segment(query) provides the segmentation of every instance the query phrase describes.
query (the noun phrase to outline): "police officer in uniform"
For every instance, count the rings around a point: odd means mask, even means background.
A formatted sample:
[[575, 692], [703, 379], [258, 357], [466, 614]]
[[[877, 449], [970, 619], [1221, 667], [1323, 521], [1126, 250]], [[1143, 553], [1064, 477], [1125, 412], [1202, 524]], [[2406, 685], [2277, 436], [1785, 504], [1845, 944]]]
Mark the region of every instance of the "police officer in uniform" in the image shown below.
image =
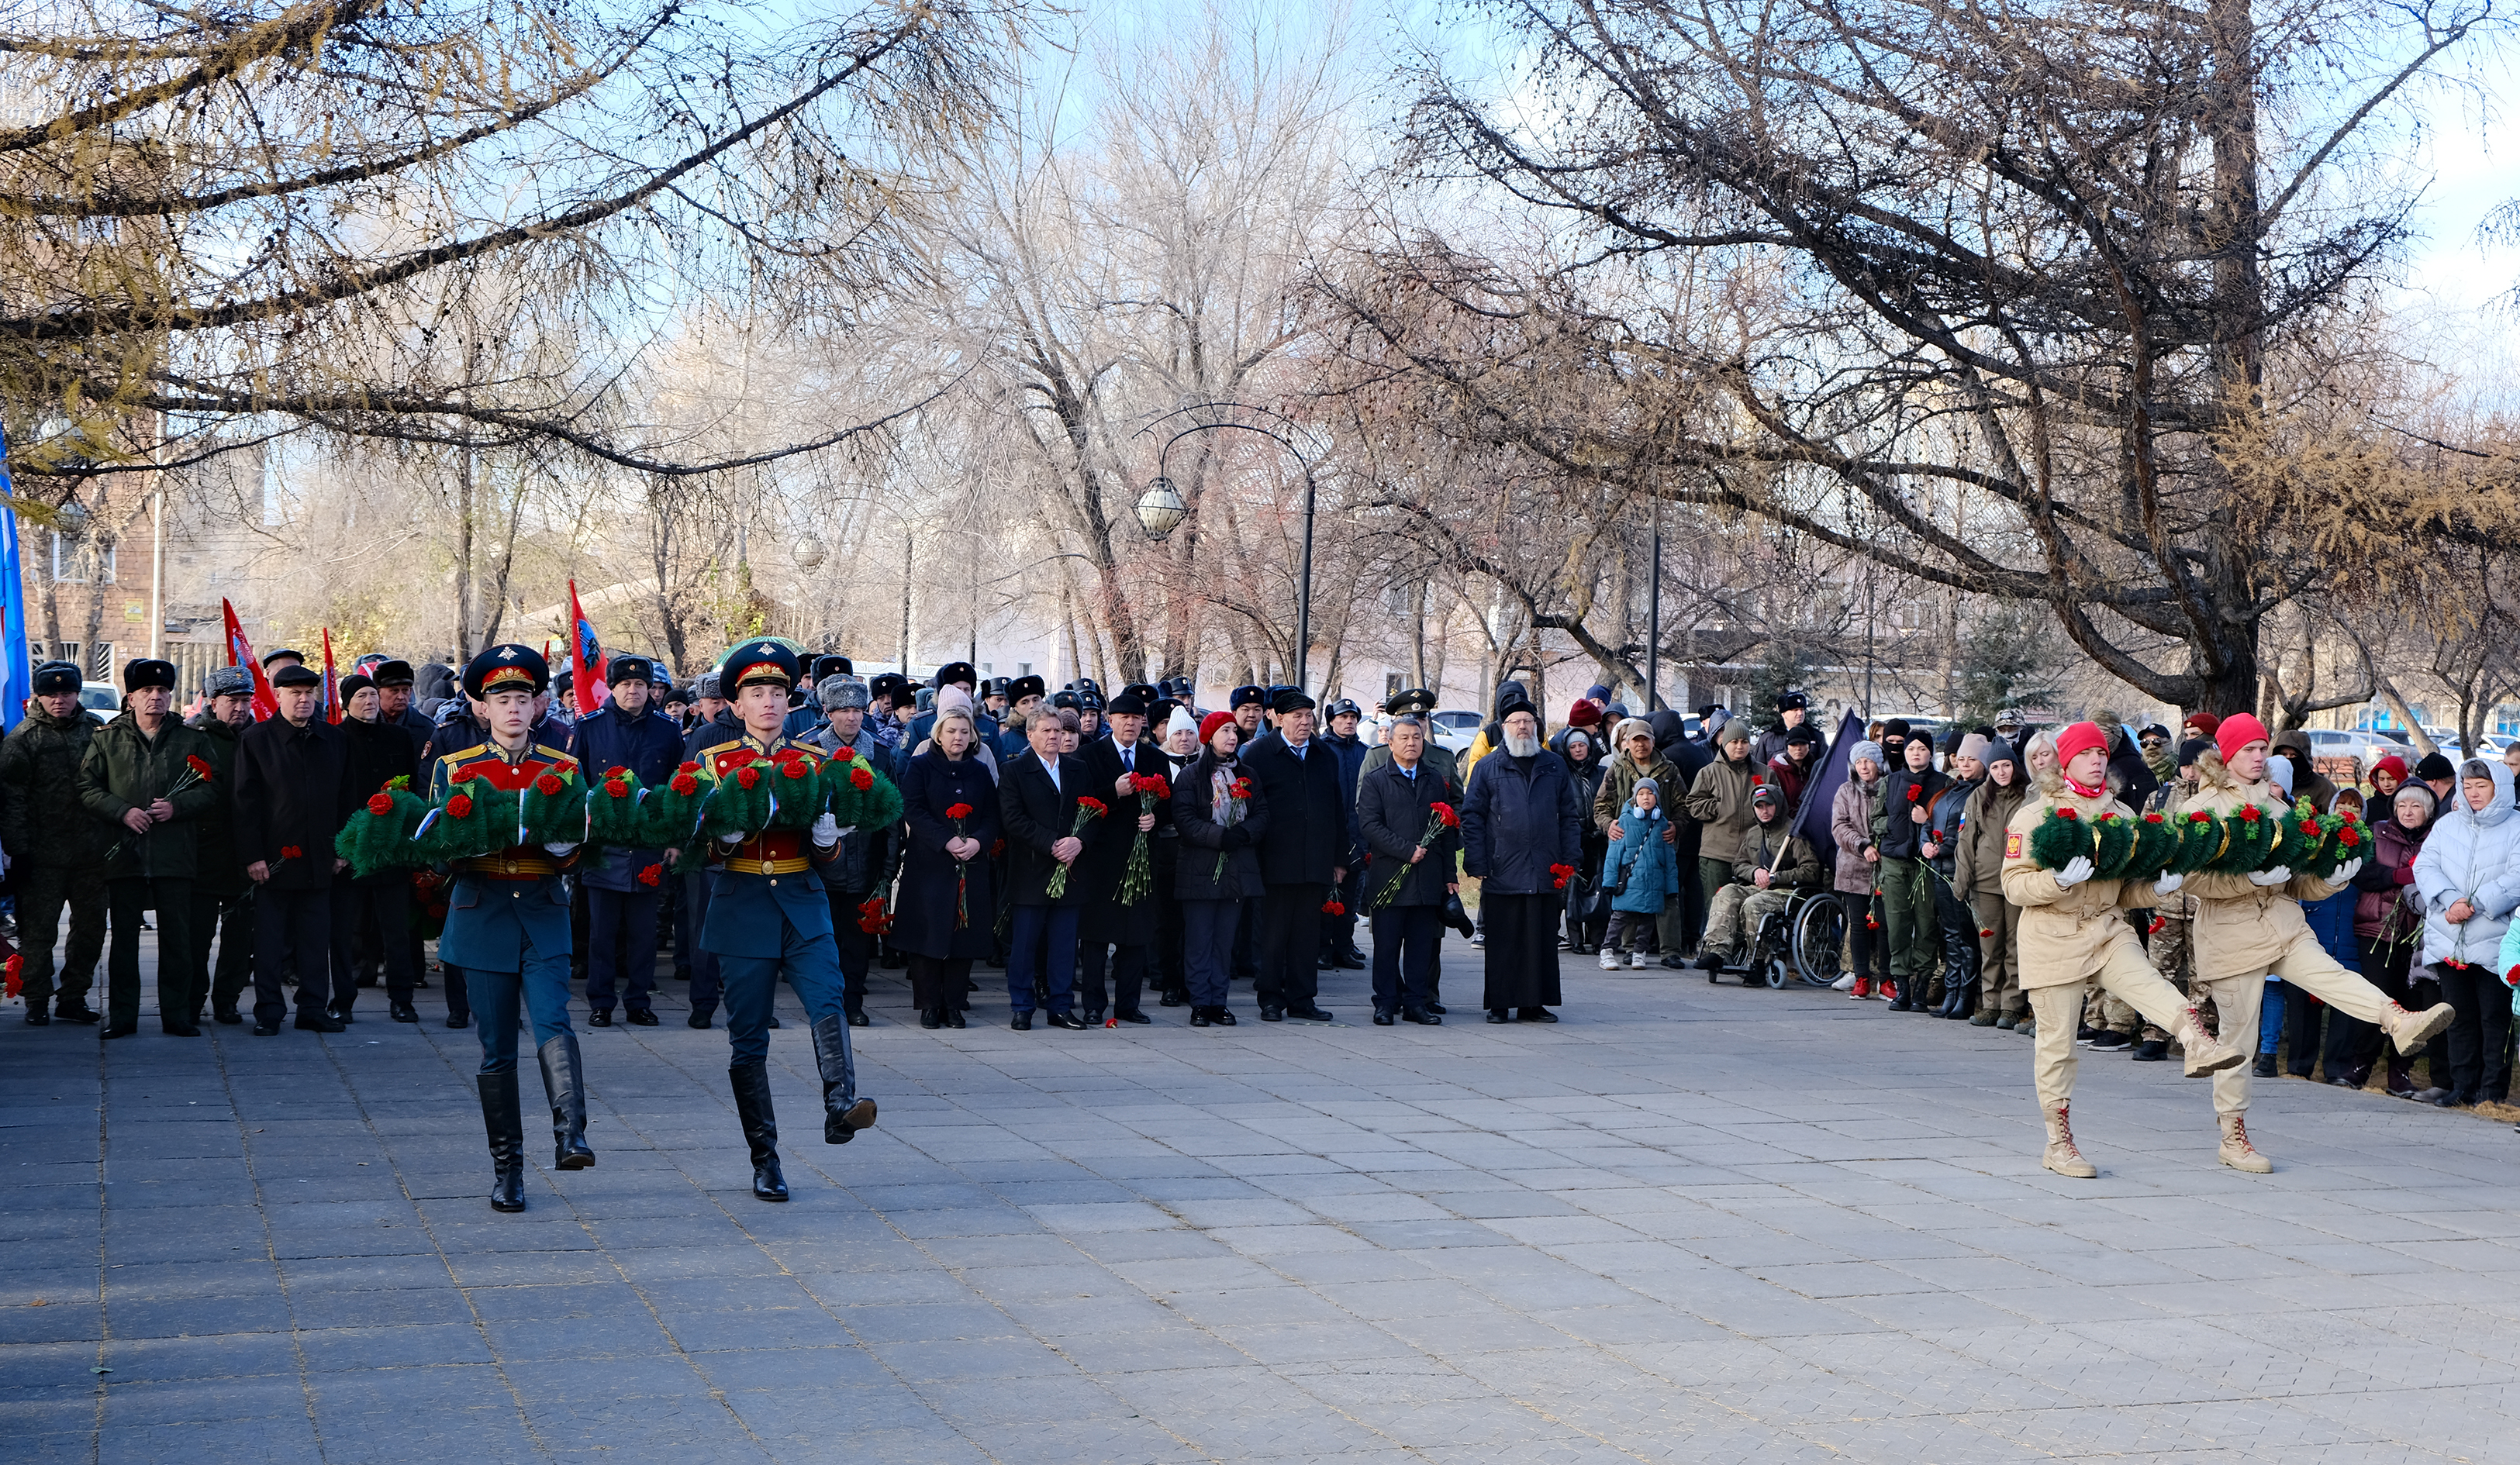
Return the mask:
[[[754, 1170], [753, 1194], [763, 1201], [784, 1202], [789, 1197], [777, 1155], [778, 1134], [767, 1074], [768, 1029], [777, 985], [784, 976], [809, 1015], [819, 1074], [824, 1084], [826, 1143], [845, 1143], [876, 1122], [878, 1105], [857, 1093], [832, 913], [815, 868], [838, 859], [843, 831], [827, 812], [806, 831], [767, 829], [708, 841], [712, 885], [699, 945], [719, 959], [732, 1053], [729, 1080]], [[799, 670], [792, 651], [768, 639], [730, 651], [719, 673], [742, 731], [700, 749], [701, 778], [720, 784], [756, 760], [819, 771], [823, 755], [816, 746], [783, 735], [788, 693]]]
[[[520, 1003], [531, 1015], [542, 1077], [553, 1114], [556, 1170], [593, 1167], [597, 1158], [585, 1142], [586, 1109], [579, 1048], [569, 1019], [570, 930], [568, 897], [561, 875], [576, 857], [575, 843], [511, 846], [495, 854], [457, 861], [439, 951], [449, 981], [463, 984], [474, 1014], [483, 1056], [476, 1083], [496, 1177], [490, 1203], [501, 1212], [522, 1211], [523, 1143], [517, 1071], [517, 1033]], [[503, 791], [523, 790], [544, 773], [573, 774], [577, 762], [567, 753], [533, 740], [536, 704], [551, 685], [544, 657], [530, 647], [510, 644], [487, 647], [464, 671], [463, 691], [487, 712], [487, 740], [438, 757], [428, 771], [429, 799], [440, 804], [458, 784], [476, 780]]]

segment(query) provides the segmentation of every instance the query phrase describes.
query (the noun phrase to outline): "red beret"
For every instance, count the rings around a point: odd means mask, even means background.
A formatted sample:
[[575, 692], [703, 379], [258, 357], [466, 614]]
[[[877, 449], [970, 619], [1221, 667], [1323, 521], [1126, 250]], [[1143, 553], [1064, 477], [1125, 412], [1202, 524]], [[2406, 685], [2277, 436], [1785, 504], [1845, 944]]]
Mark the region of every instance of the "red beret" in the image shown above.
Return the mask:
[[2234, 714], [2219, 722], [2214, 735], [2219, 749], [2227, 761], [2239, 749], [2252, 741], [2268, 740], [2269, 734], [2262, 722], [2253, 715], [2244, 712]]
[[2221, 721], [2219, 717], [2208, 712], [2199, 712], [2188, 717], [2182, 728], [2194, 728], [2203, 735], [2210, 738], [2215, 736]]
[[1210, 713], [1200, 721], [1200, 739], [1203, 744], [1209, 742], [1220, 728], [1230, 726], [1236, 726], [1234, 717], [1229, 712], [1218, 711]]
[[2095, 724], [2089, 722], [2079, 722], [2061, 731], [2056, 737], [2056, 751], [2060, 768], [2068, 765], [2084, 750], [2107, 748], [2107, 734]]
[[1598, 725], [1601, 720], [1600, 711], [1588, 699], [1578, 699], [1571, 706], [1566, 720], [1568, 727], [1587, 728]]

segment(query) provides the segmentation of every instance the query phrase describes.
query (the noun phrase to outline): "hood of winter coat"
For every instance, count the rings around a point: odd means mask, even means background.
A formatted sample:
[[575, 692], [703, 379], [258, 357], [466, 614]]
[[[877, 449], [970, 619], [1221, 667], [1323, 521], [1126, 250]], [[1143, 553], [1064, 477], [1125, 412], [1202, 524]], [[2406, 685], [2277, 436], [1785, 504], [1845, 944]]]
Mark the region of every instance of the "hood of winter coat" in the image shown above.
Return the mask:
[[[2454, 806], [2449, 817], [2473, 829], [2491, 828], [2502, 823], [2514, 815], [2513, 777], [2509, 768], [2498, 758], [2482, 760], [2493, 780], [2496, 792], [2487, 809], [2481, 812], [2468, 808], [2463, 776], [2452, 791], [2451, 801]], [[2438, 815], [2434, 822], [2442, 821]]]

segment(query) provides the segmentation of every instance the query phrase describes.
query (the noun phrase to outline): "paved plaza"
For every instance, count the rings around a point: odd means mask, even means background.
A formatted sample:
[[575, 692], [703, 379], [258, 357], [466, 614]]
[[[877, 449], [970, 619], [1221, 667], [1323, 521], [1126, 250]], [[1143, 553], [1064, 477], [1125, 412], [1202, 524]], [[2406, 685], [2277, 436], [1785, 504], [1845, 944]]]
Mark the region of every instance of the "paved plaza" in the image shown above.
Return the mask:
[[2023, 1040], [1813, 992], [1711, 988], [1695, 973], [1603, 973], [1570, 960], [1562, 1024], [1488, 1027], [1474, 1010], [1476, 954], [1455, 947], [1449, 1026], [1371, 1027], [1360, 973], [1325, 974], [1338, 1026], [1259, 1024], [1195, 1031], [1172, 1008], [1152, 1028], [1012, 1034], [986, 993], [967, 1032], [919, 1030], [897, 973], [882, 973], [857, 1053], [882, 1124], [845, 1148], [822, 1145], [807, 1034], [791, 1002], [771, 1053], [793, 1203], [755, 1202], [725, 1082], [726, 1035], [686, 1029], [679, 986], [665, 984], [663, 1027], [583, 1030], [598, 1169], [555, 1175], [529, 1071], [527, 1214], [496, 1216], [471, 1077], [478, 1048], [424, 991], [421, 1028], [387, 1023], [377, 993], [344, 1035], [139, 1037], [101, 1046], [89, 1028], [0, 1023], [0, 1220], [12, 1263], [0, 1284], [0, 1456], [12, 1461], [706, 1461], [1979, 1462], [2487, 1462], [2520, 1460], [2520, 1138], [2507, 1126], [2289, 1080], [2264, 1082], [2252, 1128], [2279, 1170], [2258, 1178], [2217, 1168], [2205, 1085], [2120, 1055], [2085, 1058], [2075, 1119], [2097, 1182], [2044, 1174]]

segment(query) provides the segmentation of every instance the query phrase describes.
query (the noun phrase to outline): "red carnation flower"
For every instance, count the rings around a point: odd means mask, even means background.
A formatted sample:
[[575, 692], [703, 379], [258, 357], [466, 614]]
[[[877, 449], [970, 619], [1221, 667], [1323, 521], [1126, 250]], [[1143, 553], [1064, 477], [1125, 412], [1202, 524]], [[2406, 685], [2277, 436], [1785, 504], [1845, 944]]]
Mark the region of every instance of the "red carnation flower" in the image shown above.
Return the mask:
[[660, 883], [663, 866], [659, 863], [648, 866], [639, 872], [638, 879], [644, 886], [654, 887]]
[[469, 817], [472, 810], [472, 802], [468, 795], [458, 794], [449, 799], [445, 806], [446, 813], [451, 817], [459, 820]]
[[1867, 930], [1879, 930], [1880, 922], [1877, 916], [1868, 915], [1867, 920]]
[[1446, 828], [1457, 828], [1460, 824], [1460, 817], [1453, 805], [1443, 802], [1436, 802], [1430, 805], [1430, 814], [1440, 821]]
[[2165, 917], [2155, 916], [2149, 925], [2147, 934], [2158, 934], [2166, 928], [2167, 922]]
[[851, 785], [858, 790], [863, 792], [871, 789], [874, 781], [872, 771], [861, 765], [851, 767], [848, 777]]
[[389, 794], [380, 792], [370, 797], [366, 804], [368, 812], [377, 817], [384, 817], [390, 813], [394, 804]]
[[678, 765], [678, 772], [690, 774], [696, 774], [700, 771], [700, 763], [688, 760]]
[[1979, 934], [1981, 938], [1991, 938], [1996, 934], [1993, 927], [1980, 927]]
[[747, 765], [737, 770], [735, 776], [737, 781], [742, 788], [750, 790], [757, 786], [761, 776], [758, 767]]
[[625, 766], [615, 765], [605, 770], [605, 777], [609, 778], [615, 778], [629, 773]]
[[784, 767], [784, 776], [790, 779], [800, 779], [806, 777], [809, 772], [802, 759], [788, 761]]
[[536, 790], [546, 797], [554, 797], [562, 793], [565, 786], [564, 781], [555, 775], [547, 773], [538, 777], [535, 784]]
[[992, 859], [1001, 858], [1006, 850], [1006, 842], [1003, 837], [993, 842], [989, 854]]
[[1088, 796], [1079, 798], [1078, 807], [1080, 814], [1093, 818], [1102, 818], [1107, 812], [1107, 806], [1098, 799]]
[[450, 781], [460, 783], [472, 780], [480, 771], [478, 765], [469, 765], [456, 769], [450, 776]]
[[1253, 794], [1253, 788], [1247, 777], [1238, 777], [1231, 786], [1231, 795], [1238, 799], [1248, 800]]
[[2149, 812], [2144, 817], [2144, 821], [2151, 824], [2161, 824], [2165, 822], [2164, 816], [2158, 812]]
[[2202, 810], [2192, 812], [2189, 816], [2190, 822], [2200, 824], [2210, 822], [2210, 815]]
[[698, 791], [698, 778], [688, 771], [675, 774], [669, 781], [669, 787], [676, 795], [689, 797]]
[[2058, 806], [2055, 811], [2057, 817], [2062, 820], [2073, 821], [2079, 818], [2077, 811], [2070, 806]]
[[1923, 794], [1923, 785], [1919, 782], [1912, 782], [1908, 785], [1907, 798], [1912, 803], [1920, 801]]
[[2260, 820], [2262, 812], [2256, 805], [2250, 804], [2242, 807], [2238, 814], [2244, 822], [2254, 823]]
[[2350, 850], [2358, 847], [2362, 840], [2357, 830], [2350, 826], [2341, 828], [2336, 835], [2339, 847]]
[[286, 860], [301, 858], [302, 854], [301, 846], [282, 846], [281, 853], [282, 859]]
[[215, 770], [208, 761], [197, 755], [187, 755], [186, 762], [196, 776], [205, 781], [213, 777]]
[[970, 804], [959, 802], [950, 806], [945, 812], [947, 818], [958, 821], [970, 818], [974, 811]]
[[855, 761], [858, 755], [855, 749], [846, 743], [842, 743], [835, 747], [829, 756], [834, 760], [845, 763]]
[[618, 777], [608, 777], [605, 785], [608, 797], [619, 799], [627, 797], [629, 791], [627, 783]]
[[1563, 889], [1575, 871], [1575, 867], [1568, 865], [1552, 863], [1548, 868], [1552, 877], [1552, 888]]
[[1323, 913], [1334, 916], [1342, 915], [1346, 911], [1343, 904], [1335, 900], [1325, 902], [1322, 908]]

